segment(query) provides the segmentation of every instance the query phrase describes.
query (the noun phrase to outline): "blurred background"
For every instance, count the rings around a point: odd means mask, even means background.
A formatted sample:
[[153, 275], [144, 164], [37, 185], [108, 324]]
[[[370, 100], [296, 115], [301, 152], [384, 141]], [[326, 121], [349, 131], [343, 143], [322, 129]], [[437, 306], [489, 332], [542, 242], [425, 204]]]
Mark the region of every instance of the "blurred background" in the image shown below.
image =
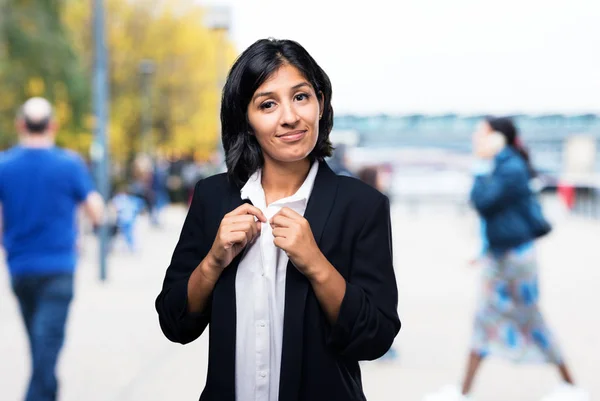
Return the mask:
[[[135, 231], [135, 246], [119, 237], [98, 235], [82, 217], [76, 295], [71, 311], [65, 348], [60, 361], [61, 400], [196, 400], [204, 384], [207, 360], [206, 337], [186, 347], [170, 344], [161, 334], [153, 304], [181, 228], [195, 181], [224, 170], [219, 123], [220, 92], [230, 66], [240, 52], [259, 38], [295, 39], [309, 51], [332, 80], [335, 121], [331, 137], [337, 150], [329, 162], [338, 173], [355, 176], [381, 189], [392, 201], [394, 247], [402, 329], [391, 352], [378, 361], [364, 363], [364, 387], [369, 400], [419, 399], [427, 392], [462, 379], [476, 305], [479, 271], [467, 263], [476, 255], [480, 239], [477, 219], [467, 200], [472, 181], [471, 135], [486, 115], [512, 116], [540, 178], [543, 209], [554, 226], [553, 234], [539, 242], [541, 306], [562, 347], [577, 382], [594, 396], [600, 393], [597, 370], [600, 360], [600, 342], [594, 333], [600, 322], [594, 307], [600, 303], [597, 242], [600, 237], [600, 160], [597, 146], [600, 134], [600, 4], [593, 0], [550, 1], [428, 0], [350, 2], [245, 0], [200, 1], [188, 0], [0, 0], [0, 148], [7, 149], [19, 141], [13, 125], [18, 107], [30, 96], [44, 96], [54, 104], [60, 124], [57, 144], [76, 151], [87, 161], [107, 202], [122, 187], [144, 201]], [[28, 344], [5, 269], [1, 269], [0, 284], [0, 400], [21, 400], [29, 375]], [[541, 398], [559, 379], [552, 366], [516, 366], [490, 359], [478, 377], [473, 397], [483, 400], [516, 400]]]

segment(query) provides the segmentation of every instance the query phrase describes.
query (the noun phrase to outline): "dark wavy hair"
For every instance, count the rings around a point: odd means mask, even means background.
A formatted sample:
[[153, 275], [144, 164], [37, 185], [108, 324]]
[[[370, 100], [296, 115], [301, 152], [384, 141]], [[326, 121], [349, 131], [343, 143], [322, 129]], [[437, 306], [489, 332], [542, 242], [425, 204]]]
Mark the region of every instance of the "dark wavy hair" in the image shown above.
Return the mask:
[[289, 40], [262, 39], [249, 46], [236, 60], [229, 73], [222, 93], [221, 116], [222, 141], [229, 178], [238, 186], [243, 186], [250, 176], [263, 166], [264, 160], [263, 154], [258, 142], [252, 132], [247, 115], [248, 106], [257, 88], [284, 64], [294, 65], [312, 86], [318, 97], [322, 97], [324, 106], [319, 124], [319, 131], [316, 145], [309, 156], [312, 160], [323, 160], [331, 155], [333, 148], [329, 138], [333, 125], [333, 110], [331, 105], [332, 87], [327, 75], [305, 49], [299, 43]]
[[529, 153], [522, 142], [517, 128], [512, 119], [508, 117], [501, 117], [487, 116], [485, 119], [486, 121], [494, 131], [498, 132], [506, 138], [507, 145], [515, 150], [522, 158], [525, 162], [529, 173], [531, 177], [536, 177], [536, 172], [532, 165]]

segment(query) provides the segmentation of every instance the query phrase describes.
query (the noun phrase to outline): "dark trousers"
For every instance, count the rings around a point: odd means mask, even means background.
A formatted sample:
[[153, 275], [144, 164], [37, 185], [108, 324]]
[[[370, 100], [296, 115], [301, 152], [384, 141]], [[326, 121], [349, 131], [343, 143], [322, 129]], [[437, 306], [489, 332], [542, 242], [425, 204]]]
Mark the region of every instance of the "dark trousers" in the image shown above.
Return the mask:
[[73, 297], [73, 274], [55, 274], [57, 275], [12, 277], [12, 287], [18, 301], [28, 336], [32, 360], [32, 372], [25, 401], [53, 401], [57, 400], [58, 384], [55, 372], [59, 355], [64, 342], [66, 321], [70, 304]]

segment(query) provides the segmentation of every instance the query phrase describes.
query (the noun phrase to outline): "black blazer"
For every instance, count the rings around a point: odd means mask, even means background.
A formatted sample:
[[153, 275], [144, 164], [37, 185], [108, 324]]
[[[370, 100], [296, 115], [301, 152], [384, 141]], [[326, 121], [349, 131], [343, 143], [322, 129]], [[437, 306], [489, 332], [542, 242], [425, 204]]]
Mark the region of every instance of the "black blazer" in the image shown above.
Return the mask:
[[[400, 328], [397, 310], [397, 288], [392, 259], [392, 241], [388, 198], [357, 179], [335, 175], [325, 162], [321, 162], [305, 214], [320, 250], [347, 281], [347, 287], [336, 324], [332, 326], [323, 312], [309, 282], [290, 262], [287, 267], [284, 322], [279, 401], [344, 401], [365, 400], [358, 361], [378, 359], [389, 349]], [[156, 304], [160, 325], [166, 337], [172, 341], [184, 344], [196, 340], [209, 325], [209, 359], [207, 379], [200, 401], [235, 401], [235, 374], [236, 322], [235, 277], [241, 256], [237, 257], [224, 271], [216, 284], [206, 311], [196, 314], [187, 313], [187, 282], [192, 272], [207, 254], [216, 236], [220, 222], [226, 213], [241, 205], [240, 189], [230, 182], [224, 173], [200, 181], [196, 186], [194, 196]]]

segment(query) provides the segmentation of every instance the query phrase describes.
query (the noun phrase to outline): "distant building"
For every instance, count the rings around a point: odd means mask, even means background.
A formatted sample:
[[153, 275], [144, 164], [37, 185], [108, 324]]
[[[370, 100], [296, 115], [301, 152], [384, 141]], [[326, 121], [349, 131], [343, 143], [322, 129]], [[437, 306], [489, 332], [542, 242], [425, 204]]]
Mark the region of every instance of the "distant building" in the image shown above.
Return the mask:
[[[471, 143], [470, 136], [484, 115], [459, 115], [455, 114], [437, 115], [414, 114], [397, 116], [387, 115], [360, 116], [354, 115], [341, 115], [335, 117], [334, 130], [343, 133], [352, 132], [352, 138], [356, 146], [370, 148], [413, 147], [440, 148], [461, 152], [470, 152]], [[512, 115], [521, 133], [526, 146], [530, 148], [534, 163], [538, 169], [557, 172], [562, 168], [566, 138], [572, 135], [585, 135], [600, 140], [600, 115], [592, 114], [571, 115], [550, 114], [546, 115]], [[596, 157], [596, 163], [600, 163], [600, 158]], [[600, 165], [596, 164], [596, 170], [600, 170]]]

